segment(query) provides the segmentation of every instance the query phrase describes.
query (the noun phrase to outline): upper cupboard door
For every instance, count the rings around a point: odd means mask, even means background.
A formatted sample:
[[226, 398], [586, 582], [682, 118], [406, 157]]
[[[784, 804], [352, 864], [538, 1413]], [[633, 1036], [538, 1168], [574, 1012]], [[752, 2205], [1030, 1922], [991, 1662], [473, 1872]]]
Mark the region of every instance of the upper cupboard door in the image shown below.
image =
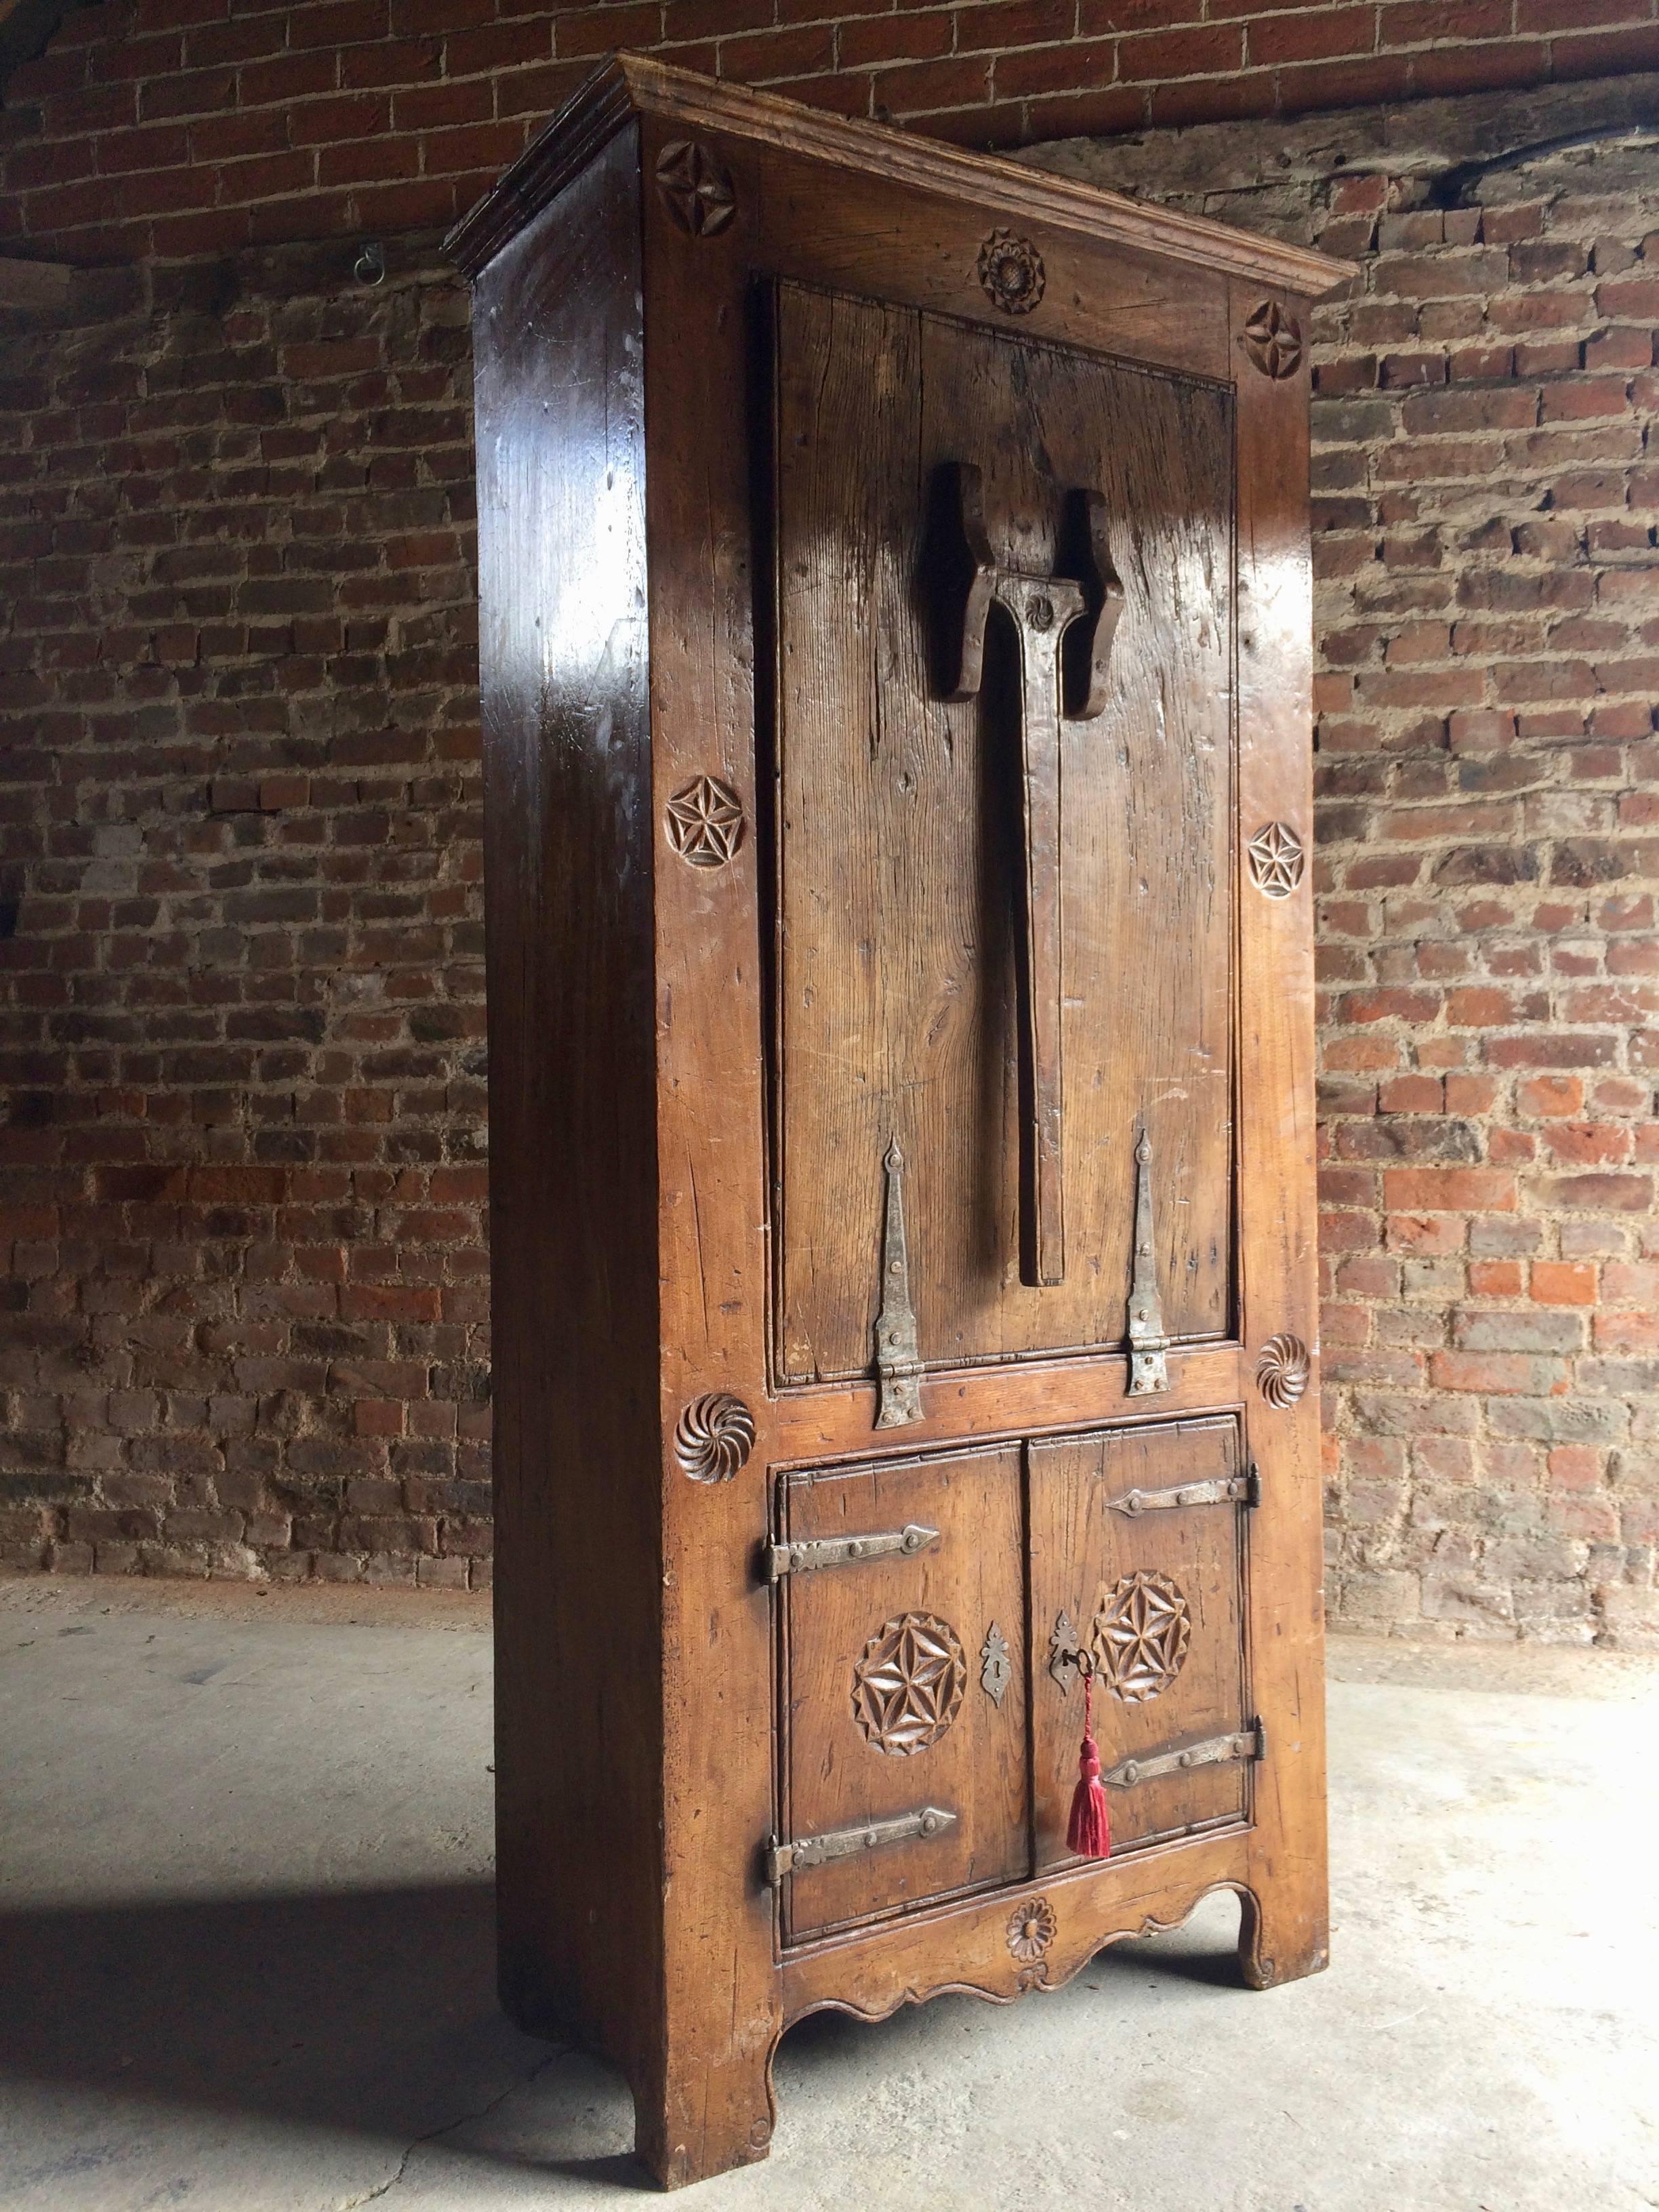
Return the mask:
[[786, 1383], [867, 1374], [872, 1359], [886, 1148], [901, 1147], [919, 1356], [932, 1366], [1123, 1342], [1139, 1134], [1151, 1143], [1156, 1263], [1166, 1332], [1176, 1341], [1225, 1338], [1232, 1328], [1232, 412], [1229, 390], [892, 306], [780, 284], [775, 304], [776, 1229], [778, 1372]]

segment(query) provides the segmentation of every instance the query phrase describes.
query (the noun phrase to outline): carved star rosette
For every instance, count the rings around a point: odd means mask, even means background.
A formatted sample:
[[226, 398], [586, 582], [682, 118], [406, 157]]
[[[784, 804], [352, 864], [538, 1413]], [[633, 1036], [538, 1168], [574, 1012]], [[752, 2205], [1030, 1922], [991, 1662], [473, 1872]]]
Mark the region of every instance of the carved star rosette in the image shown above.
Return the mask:
[[1191, 1632], [1190, 1611], [1180, 1587], [1164, 1576], [1137, 1570], [1103, 1592], [1091, 1628], [1091, 1648], [1098, 1679], [1125, 1703], [1147, 1702], [1160, 1694], [1176, 1680], [1187, 1657]]
[[1276, 301], [1262, 301], [1254, 309], [1243, 333], [1246, 351], [1255, 367], [1271, 378], [1282, 380], [1294, 374], [1302, 359], [1302, 333], [1298, 321]]
[[728, 787], [708, 775], [700, 775], [677, 791], [668, 801], [665, 811], [666, 833], [675, 851], [691, 866], [713, 869], [729, 863], [740, 847], [744, 827], [742, 804]]
[[870, 1639], [854, 1668], [853, 1691], [854, 1714], [867, 1741], [878, 1750], [892, 1756], [911, 1756], [938, 1741], [954, 1723], [963, 1700], [968, 1674], [963, 1650], [953, 1627], [939, 1618], [920, 1613], [908, 1613], [888, 1620]]
[[1304, 869], [1304, 848], [1292, 827], [1276, 820], [1265, 824], [1248, 841], [1247, 854], [1252, 880], [1265, 896], [1276, 900], [1290, 897], [1300, 884]]
[[655, 168], [655, 182], [672, 219], [686, 234], [698, 238], [715, 235], [730, 225], [736, 210], [736, 194], [729, 174], [716, 155], [696, 141], [676, 141], [665, 147]]

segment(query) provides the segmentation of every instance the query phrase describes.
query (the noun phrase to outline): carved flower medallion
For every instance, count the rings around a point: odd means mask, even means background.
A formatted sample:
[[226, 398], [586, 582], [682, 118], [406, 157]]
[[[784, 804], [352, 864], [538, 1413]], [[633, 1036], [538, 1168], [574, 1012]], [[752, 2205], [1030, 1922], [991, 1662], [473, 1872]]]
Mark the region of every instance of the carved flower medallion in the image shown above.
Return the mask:
[[1265, 896], [1277, 900], [1289, 897], [1300, 884], [1304, 868], [1304, 849], [1294, 830], [1288, 823], [1275, 821], [1267, 823], [1250, 838], [1246, 850], [1252, 878]]
[[673, 849], [691, 866], [708, 869], [724, 866], [734, 857], [742, 842], [744, 818], [740, 800], [728, 787], [708, 775], [700, 775], [675, 793], [665, 806], [665, 829]]
[[1018, 1904], [1007, 1922], [1006, 1942], [1011, 1954], [1018, 1960], [1028, 1964], [1042, 1957], [1051, 1946], [1057, 1933], [1057, 1917], [1047, 1899], [1041, 1897]]
[[996, 307], [1012, 315], [1030, 313], [1042, 299], [1047, 281], [1042, 258], [1031, 242], [1005, 228], [994, 231], [983, 242], [978, 259], [978, 279]]
[[729, 174], [716, 155], [697, 141], [676, 141], [665, 147], [657, 164], [654, 180], [673, 221], [690, 236], [703, 237], [714, 235], [727, 227], [735, 214], [736, 196]]
[[942, 1619], [920, 1613], [908, 1613], [889, 1620], [871, 1638], [854, 1671], [853, 1708], [860, 1729], [874, 1747], [891, 1756], [909, 1756], [937, 1742], [953, 1724], [962, 1703], [967, 1678], [966, 1656], [954, 1629]]
[[1192, 1620], [1184, 1595], [1175, 1583], [1161, 1575], [1138, 1570], [1103, 1591], [1092, 1625], [1090, 1641], [1097, 1675], [1117, 1697], [1128, 1703], [1150, 1701], [1169, 1687], [1177, 1676], [1188, 1654]]
[[1247, 353], [1255, 367], [1273, 380], [1283, 380], [1293, 374], [1301, 362], [1303, 347], [1301, 326], [1296, 319], [1276, 301], [1267, 300], [1255, 306], [1243, 333]]

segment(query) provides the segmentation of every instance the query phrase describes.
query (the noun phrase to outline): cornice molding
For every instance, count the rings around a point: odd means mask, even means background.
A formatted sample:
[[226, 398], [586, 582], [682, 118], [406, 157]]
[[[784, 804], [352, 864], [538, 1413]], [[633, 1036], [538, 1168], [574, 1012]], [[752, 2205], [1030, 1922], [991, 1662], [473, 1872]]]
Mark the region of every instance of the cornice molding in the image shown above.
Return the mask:
[[980, 155], [892, 127], [851, 119], [678, 69], [641, 56], [620, 52], [582, 84], [495, 185], [450, 232], [445, 249], [471, 279], [573, 179], [605, 143], [635, 116], [655, 114], [696, 129], [727, 134], [944, 197], [971, 199], [980, 209], [1051, 226], [1316, 298], [1354, 274], [1351, 265], [1314, 252], [1098, 189], [993, 155]]

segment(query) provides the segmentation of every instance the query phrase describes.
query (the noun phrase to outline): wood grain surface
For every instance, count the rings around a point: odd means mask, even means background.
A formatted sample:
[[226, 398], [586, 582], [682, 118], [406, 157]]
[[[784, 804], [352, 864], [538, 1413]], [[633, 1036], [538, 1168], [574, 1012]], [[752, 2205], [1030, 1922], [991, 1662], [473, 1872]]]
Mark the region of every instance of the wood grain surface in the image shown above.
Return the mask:
[[[1271, 306], [1293, 321], [1334, 265], [974, 158], [629, 60], [604, 70], [458, 234], [475, 291], [487, 848], [499, 1578], [498, 1762], [502, 1992], [518, 2019], [607, 2051], [631, 2081], [641, 2160], [669, 2187], [765, 2155], [774, 2124], [770, 2059], [786, 2021], [823, 2004], [873, 2016], [945, 1987], [1001, 1999], [1060, 1985], [1103, 1942], [1178, 1921], [1211, 1888], [1240, 1895], [1244, 1977], [1266, 1986], [1326, 1960], [1310, 881], [1268, 899], [1245, 865], [1248, 839], [1279, 822], [1310, 849], [1306, 360], [1272, 374], [1245, 341]], [[993, 614], [977, 696], [953, 702], [947, 644], [965, 585], [944, 487], [963, 462], [979, 468], [996, 562], [1098, 593], [1088, 495], [1125, 597], [1093, 720], [1069, 667], [1059, 730], [1058, 942], [1065, 1275], [1042, 1288], [1020, 1280], [1018, 641]], [[1156, 1694], [1097, 1699], [1102, 1753], [1112, 1762], [1266, 1721], [1269, 1755], [1114, 1791], [1115, 1856], [1085, 1864], [1062, 1849], [1082, 1701], [1047, 1672], [1054, 1612], [1085, 1632], [1136, 1575], [1180, 1596], [1187, 1640]], [[919, 1420], [878, 1431], [873, 1363], [885, 1147], [902, 1147], [909, 1273], [923, 1360]], [[1138, 1132], [1147, 1130], [1170, 1389], [1129, 1399], [1124, 1340]], [[864, 1690], [910, 1618], [963, 1679], [943, 1727], [902, 1747]], [[943, 1802], [958, 1818], [946, 1833], [769, 1880], [769, 1846]], [[936, 1549], [768, 1583], [764, 1546], [863, 1524], [938, 1527]], [[1117, 1516], [1119, 1495], [1255, 1465], [1261, 1498]], [[985, 277], [986, 242], [1012, 225], [1031, 289], [1012, 306]], [[1305, 1394], [1261, 1389], [1261, 1347], [1287, 1336], [1305, 1348]], [[1012, 1678], [1000, 1703], [980, 1677], [990, 1623], [1007, 1637]], [[713, 1419], [734, 1443], [717, 1462], [684, 1443]], [[707, 850], [684, 828], [706, 802], [722, 825]], [[712, 223], [688, 213], [686, 178], [709, 183]]]
[[[1169, 1333], [1183, 1340], [1226, 1334], [1231, 1320], [1231, 403], [1223, 388], [1121, 367], [945, 320], [784, 286], [778, 318], [780, 1372], [792, 1382], [859, 1373], [868, 1365], [877, 1291], [882, 1152], [895, 1136], [904, 1149], [920, 1352], [934, 1366], [1124, 1340], [1137, 1130], [1147, 1127], [1158, 1166], [1158, 1257]], [[1124, 597], [1100, 716], [1061, 723], [1060, 942], [1068, 1263], [1062, 1283], [1041, 1289], [1021, 1283], [1014, 940], [1019, 875], [1019, 691], [1012, 626], [994, 623], [979, 698], [945, 700], [929, 633], [957, 623], [939, 491], [953, 463], [982, 470], [986, 521], [998, 559], [1031, 575], [1087, 573], [1074, 533], [1081, 495], [1099, 492]]]

